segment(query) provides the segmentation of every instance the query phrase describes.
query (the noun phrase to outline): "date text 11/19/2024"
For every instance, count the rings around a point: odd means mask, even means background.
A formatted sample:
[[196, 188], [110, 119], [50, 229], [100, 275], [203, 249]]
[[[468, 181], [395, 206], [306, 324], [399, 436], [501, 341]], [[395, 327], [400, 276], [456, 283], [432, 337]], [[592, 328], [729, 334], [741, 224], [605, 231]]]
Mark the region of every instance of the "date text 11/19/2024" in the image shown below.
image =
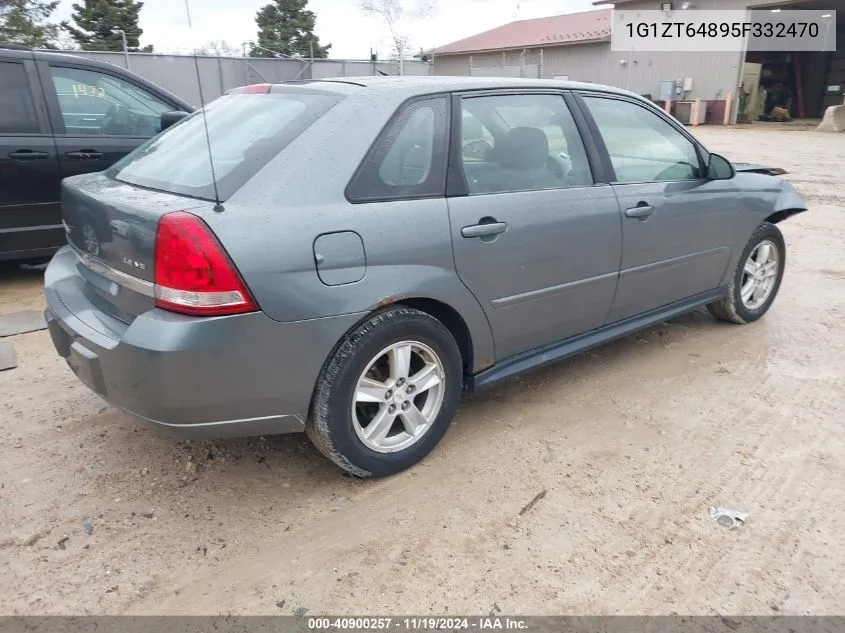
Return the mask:
[[443, 631], [466, 630], [527, 630], [527, 623], [520, 618], [492, 616], [468, 617], [435, 617], [404, 617], [400, 618], [380, 617], [373, 618], [369, 617], [315, 617], [307, 619], [307, 627], [309, 631], [336, 631], [340, 630], [355, 631], [383, 630], [406, 631]]

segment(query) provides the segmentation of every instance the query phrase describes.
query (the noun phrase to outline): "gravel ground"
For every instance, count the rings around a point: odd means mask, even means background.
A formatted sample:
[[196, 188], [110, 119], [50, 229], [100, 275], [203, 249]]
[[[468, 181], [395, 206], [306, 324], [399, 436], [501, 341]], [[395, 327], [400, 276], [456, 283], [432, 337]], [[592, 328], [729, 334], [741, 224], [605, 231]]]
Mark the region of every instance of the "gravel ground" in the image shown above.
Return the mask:
[[[549, 368], [536, 371], [483, 395], [464, 399], [456, 423], [433, 454], [418, 467], [389, 479], [361, 482], [346, 477], [311, 448], [304, 436], [202, 443], [182, 441], [119, 414], [83, 387], [54, 353], [46, 330], [13, 337], [21, 366], [0, 375], [0, 614], [196, 614], [385, 613], [400, 614], [487, 613], [492, 609], [515, 614], [833, 614], [845, 612], [845, 465], [845, 380], [845, 181], [842, 174], [845, 136], [756, 126], [752, 128], [702, 128], [697, 132], [711, 148], [735, 159], [783, 166], [812, 209], [782, 225], [789, 248], [788, 268], [777, 302], [764, 320], [742, 328], [716, 322], [704, 312], [686, 316]], [[2, 312], [43, 307], [38, 272], [19, 272], [0, 281]], [[719, 528], [707, 515], [713, 504], [749, 513], [748, 524], [735, 532]]]

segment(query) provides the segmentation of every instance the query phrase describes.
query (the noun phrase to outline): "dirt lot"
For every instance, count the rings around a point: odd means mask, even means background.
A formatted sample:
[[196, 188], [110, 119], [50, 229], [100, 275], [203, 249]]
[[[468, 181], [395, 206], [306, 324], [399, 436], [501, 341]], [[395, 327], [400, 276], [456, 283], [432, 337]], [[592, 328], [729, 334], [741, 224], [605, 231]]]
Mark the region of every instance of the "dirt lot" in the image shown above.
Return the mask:
[[[784, 166], [812, 209], [783, 225], [789, 249], [788, 267], [779, 298], [765, 320], [743, 328], [717, 323], [704, 313], [691, 315], [512, 382], [492, 392], [464, 400], [457, 422], [437, 450], [420, 466], [390, 479], [362, 482], [347, 478], [311, 448], [304, 436], [207, 443], [181, 441], [118, 414], [80, 384], [53, 351], [46, 331], [14, 337], [21, 366], [0, 376], [0, 613], [283, 613], [442, 613], [597, 614], [626, 613], [832, 614], [845, 612], [845, 421], [845, 176], [845, 136], [812, 132], [754, 128], [699, 130], [709, 146], [733, 158]], [[21, 273], [0, 282], [2, 312], [42, 307], [38, 273]], [[723, 531], [707, 515], [711, 504], [749, 512], [749, 523], [740, 531]], [[522, 515], [519, 511], [543, 489], [548, 494]]]

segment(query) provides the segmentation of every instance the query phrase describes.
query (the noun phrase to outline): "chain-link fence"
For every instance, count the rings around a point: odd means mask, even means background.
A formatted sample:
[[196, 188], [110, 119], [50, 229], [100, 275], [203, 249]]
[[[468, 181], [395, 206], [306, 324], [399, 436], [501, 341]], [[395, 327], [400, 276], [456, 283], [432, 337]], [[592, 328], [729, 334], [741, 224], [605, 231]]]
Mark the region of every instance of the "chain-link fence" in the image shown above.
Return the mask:
[[[107, 62], [126, 68], [180, 97], [194, 105], [200, 105], [200, 85], [203, 99], [207, 102], [223, 94], [229, 89], [255, 83], [271, 83], [301, 79], [320, 79], [336, 77], [372, 76], [381, 74], [398, 75], [400, 71], [398, 62], [376, 62], [356, 60], [306, 59], [198, 56], [196, 66], [193, 56], [184, 55], [110, 52], [66, 51], [70, 53]], [[403, 71], [405, 75], [431, 75], [431, 64], [423, 62], [405, 61]], [[199, 69], [199, 82], [197, 76], [197, 65]]]

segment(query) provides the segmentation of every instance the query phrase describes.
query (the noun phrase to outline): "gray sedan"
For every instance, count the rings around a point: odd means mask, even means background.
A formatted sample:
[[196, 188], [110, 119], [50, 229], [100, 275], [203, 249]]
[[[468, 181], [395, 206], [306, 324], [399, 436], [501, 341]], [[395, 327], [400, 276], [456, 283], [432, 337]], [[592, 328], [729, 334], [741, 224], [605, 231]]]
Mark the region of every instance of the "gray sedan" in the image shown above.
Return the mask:
[[105, 172], [68, 178], [63, 183], [63, 215], [69, 243], [52, 260], [45, 275], [46, 315], [55, 347], [83, 383], [116, 407], [156, 425], [194, 436], [212, 438], [306, 431], [317, 447], [340, 467], [359, 477], [388, 475], [412, 466], [433, 449], [453, 421], [463, 391], [474, 391], [705, 305], [718, 320], [745, 324], [763, 317], [775, 298], [784, 272], [786, 248], [777, 223], [807, 209], [790, 184], [766, 167], [733, 164], [703, 147], [685, 128], [647, 100], [616, 88], [582, 83], [479, 78], [364, 78], [251, 86], [235, 90], [169, 128]]

